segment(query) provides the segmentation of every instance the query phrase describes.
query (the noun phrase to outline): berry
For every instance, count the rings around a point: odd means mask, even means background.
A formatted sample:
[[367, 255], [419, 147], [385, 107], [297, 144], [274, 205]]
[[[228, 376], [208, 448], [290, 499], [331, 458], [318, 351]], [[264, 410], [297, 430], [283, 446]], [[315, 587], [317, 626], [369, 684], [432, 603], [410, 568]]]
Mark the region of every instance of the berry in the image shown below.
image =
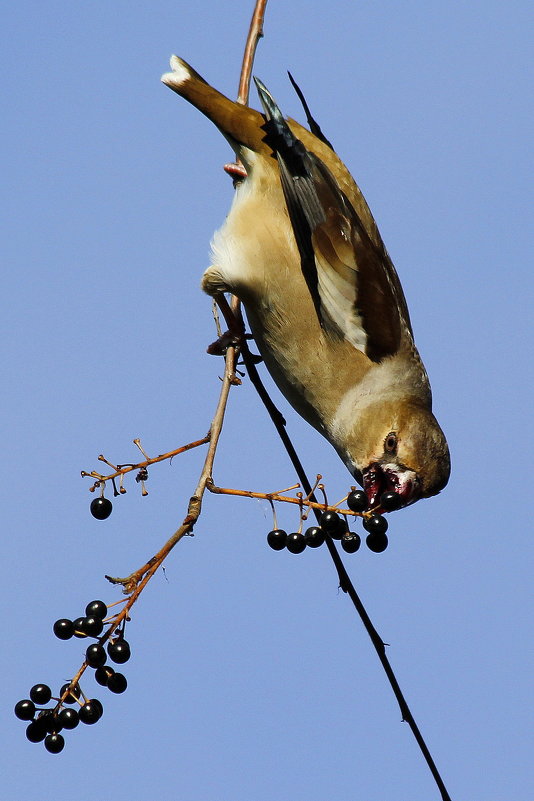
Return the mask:
[[347, 498], [347, 504], [350, 510], [354, 512], [364, 512], [368, 507], [368, 500], [366, 495], [363, 490], [352, 490], [349, 494]]
[[97, 668], [95, 672], [95, 680], [102, 686], [107, 686], [109, 680], [115, 673], [114, 669], [107, 665], [102, 666]]
[[43, 721], [45, 726], [48, 733], [58, 733], [63, 727], [61, 723], [57, 714], [51, 709], [47, 709], [42, 712], [38, 719]]
[[107, 616], [107, 605], [103, 601], [99, 600], [95, 600], [86, 605], [85, 613], [87, 617], [93, 617], [103, 619]]
[[320, 547], [324, 543], [325, 539], [325, 533], [320, 527], [316, 526], [312, 526], [307, 529], [304, 534], [306, 543], [309, 547], [315, 548]]
[[14, 710], [16, 717], [21, 720], [28, 721], [33, 720], [35, 713], [35, 705], [32, 700], [27, 699], [23, 699], [18, 702], [15, 706]]
[[280, 529], [274, 529], [268, 533], [267, 537], [267, 541], [270, 547], [275, 550], [279, 551], [286, 547], [287, 534], [284, 530]]
[[83, 629], [83, 624], [87, 617], [77, 617], [73, 622], [74, 632], [74, 636], [79, 638], [83, 638], [87, 636], [87, 633]]
[[110, 642], [107, 647], [107, 651], [110, 658], [114, 663], [122, 664], [128, 661], [131, 655], [131, 652], [129, 644], [126, 640], [119, 639], [114, 642]]
[[401, 506], [402, 500], [401, 496], [397, 493], [392, 491], [382, 493], [380, 500], [380, 505], [383, 510], [388, 512], [397, 510]]
[[370, 533], [377, 534], [385, 534], [388, 528], [388, 523], [385, 517], [379, 514], [371, 514], [370, 516], [363, 519], [363, 526], [366, 531]]
[[388, 539], [385, 533], [379, 533], [373, 532], [368, 535], [366, 539], [366, 543], [368, 548], [372, 551], [376, 553], [381, 553], [387, 548], [388, 544]]
[[47, 685], [43, 684], [36, 684], [31, 688], [30, 693], [30, 699], [36, 704], [42, 705], [46, 704], [50, 701], [51, 697], [51, 690]]
[[336, 512], [330, 511], [326, 511], [321, 514], [320, 521], [321, 528], [334, 539], [341, 539], [344, 529], [343, 527], [344, 523]]
[[98, 637], [103, 629], [103, 625], [102, 618], [94, 616], [88, 616], [81, 619], [81, 629], [86, 635], [94, 637]]
[[289, 551], [294, 554], [299, 554], [303, 552], [306, 547], [306, 540], [304, 535], [300, 532], [296, 532], [288, 535], [287, 539], [286, 546]]
[[94, 668], [98, 668], [104, 665], [106, 661], [106, 653], [104, 647], [100, 644], [93, 644], [88, 647], [86, 651], [86, 660], [89, 666]]
[[97, 699], [92, 699], [85, 702], [79, 711], [79, 720], [86, 724], [94, 724], [99, 720], [103, 713], [103, 708], [101, 702]]
[[79, 721], [79, 715], [76, 709], [69, 709], [63, 708], [58, 715], [58, 719], [63, 728], [68, 730], [73, 729], [78, 725]]
[[45, 739], [47, 733], [47, 729], [45, 723], [41, 719], [37, 719], [30, 723], [26, 729], [26, 736], [29, 741], [35, 743], [40, 742]]
[[71, 638], [74, 634], [74, 626], [73, 622], [69, 619], [59, 619], [54, 623], [53, 628], [54, 633], [59, 639], [63, 640], [67, 640]]
[[110, 515], [112, 511], [112, 504], [110, 500], [104, 497], [99, 497], [92, 500], [90, 505], [90, 509], [91, 513], [95, 518], [99, 520], [103, 520], [107, 519]]
[[65, 743], [64, 739], [61, 735], [57, 733], [53, 733], [48, 735], [45, 739], [44, 744], [46, 749], [51, 753], [58, 753], [62, 751], [64, 747]]
[[127, 687], [127, 681], [126, 677], [122, 674], [117, 672], [110, 677], [108, 681], [107, 686], [110, 691], [114, 693], [119, 694], [125, 691]]
[[[70, 704], [74, 704], [80, 697], [81, 693], [79, 685], [75, 685], [70, 691], [67, 696], [63, 699], [63, 703]], [[62, 686], [60, 690], [60, 696], [61, 698], [69, 686], [68, 682]]]
[[354, 553], [360, 548], [361, 542], [361, 538], [357, 533], [348, 531], [343, 534], [341, 541], [341, 545], [343, 549], [348, 553]]

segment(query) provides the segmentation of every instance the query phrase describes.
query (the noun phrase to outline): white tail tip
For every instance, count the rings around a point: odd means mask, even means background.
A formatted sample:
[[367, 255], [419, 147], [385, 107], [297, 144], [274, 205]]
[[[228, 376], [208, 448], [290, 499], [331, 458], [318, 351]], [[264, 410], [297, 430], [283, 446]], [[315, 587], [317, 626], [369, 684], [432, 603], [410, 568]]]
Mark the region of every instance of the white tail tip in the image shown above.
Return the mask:
[[170, 64], [172, 72], [168, 72], [162, 75], [161, 80], [162, 82], [171, 88], [175, 87], [178, 88], [191, 78], [191, 74], [188, 65], [181, 59], [175, 55], [173, 55], [170, 60]]

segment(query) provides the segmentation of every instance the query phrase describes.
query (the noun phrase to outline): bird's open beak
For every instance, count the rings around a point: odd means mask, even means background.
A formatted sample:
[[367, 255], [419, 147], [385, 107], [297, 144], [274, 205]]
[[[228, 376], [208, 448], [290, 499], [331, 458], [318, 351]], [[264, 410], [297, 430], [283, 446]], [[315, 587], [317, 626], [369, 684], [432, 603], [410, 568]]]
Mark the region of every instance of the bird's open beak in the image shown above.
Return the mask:
[[362, 473], [362, 483], [371, 509], [379, 506], [381, 497], [384, 492], [394, 492], [400, 496], [402, 502], [399, 506], [404, 507], [418, 500], [421, 495], [421, 487], [420, 480], [416, 472], [393, 463], [383, 464], [376, 462], [368, 466]]

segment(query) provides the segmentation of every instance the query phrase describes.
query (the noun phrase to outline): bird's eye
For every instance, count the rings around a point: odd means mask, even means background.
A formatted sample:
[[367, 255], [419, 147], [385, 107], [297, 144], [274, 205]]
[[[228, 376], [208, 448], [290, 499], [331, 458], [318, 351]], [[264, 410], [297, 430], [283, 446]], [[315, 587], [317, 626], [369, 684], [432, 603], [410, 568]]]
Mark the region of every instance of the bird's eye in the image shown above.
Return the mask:
[[387, 436], [384, 443], [384, 447], [386, 452], [390, 454], [394, 454], [397, 449], [397, 437], [395, 432], [390, 432]]

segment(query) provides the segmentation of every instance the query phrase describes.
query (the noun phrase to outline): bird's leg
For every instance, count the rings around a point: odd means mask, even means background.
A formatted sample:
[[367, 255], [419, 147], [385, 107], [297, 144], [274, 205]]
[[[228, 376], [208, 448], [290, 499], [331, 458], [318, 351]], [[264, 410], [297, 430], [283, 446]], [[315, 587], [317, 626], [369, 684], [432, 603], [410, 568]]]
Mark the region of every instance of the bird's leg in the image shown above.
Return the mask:
[[212, 355], [224, 355], [227, 348], [231, 345], [239, 346], [246, 336], [245, 332], [244, 323], [238, 306], [234, 312], [223, 293], [219, 293], [213, 297], [218, 308], [221, 312], [228, 327], [227, 331], [223, 333], [213, 342], [207, 347], [207, 352]]

